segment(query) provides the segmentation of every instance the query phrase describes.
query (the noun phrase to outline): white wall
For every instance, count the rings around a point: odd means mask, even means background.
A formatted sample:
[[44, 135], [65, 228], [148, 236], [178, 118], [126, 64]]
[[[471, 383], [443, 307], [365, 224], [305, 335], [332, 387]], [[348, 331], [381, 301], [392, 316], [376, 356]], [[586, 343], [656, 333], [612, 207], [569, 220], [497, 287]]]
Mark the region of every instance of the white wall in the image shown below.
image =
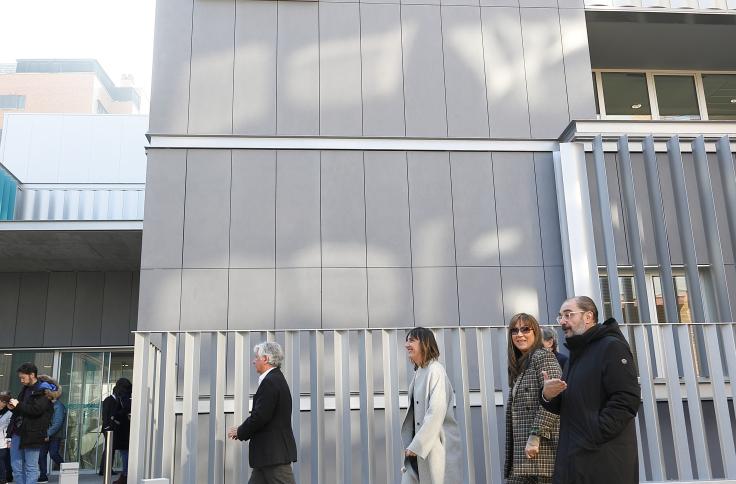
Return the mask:
[[0, 143], [0, 162], [22, 183], [30, 184], [53, 183], [145, 183], [146, 165], [145, 149], [147, 142], [145, 136], [148, 126], [148, 117], [140, 115], [86, 115], [64, 114], [26, 114], [14, 113], [5, 115], [4, 126]]

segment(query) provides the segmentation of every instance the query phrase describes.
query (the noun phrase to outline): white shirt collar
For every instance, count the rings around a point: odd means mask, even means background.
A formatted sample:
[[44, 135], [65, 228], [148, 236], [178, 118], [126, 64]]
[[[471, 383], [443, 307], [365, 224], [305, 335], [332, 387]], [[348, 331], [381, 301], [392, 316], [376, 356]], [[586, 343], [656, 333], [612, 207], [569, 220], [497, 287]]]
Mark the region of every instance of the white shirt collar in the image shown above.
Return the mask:
[[263, 372], [259, 377], [258, 384], [259, 386], [268, 374], [270, 372], [274, 369], [276, 368], [274, 367], [273, 367]]

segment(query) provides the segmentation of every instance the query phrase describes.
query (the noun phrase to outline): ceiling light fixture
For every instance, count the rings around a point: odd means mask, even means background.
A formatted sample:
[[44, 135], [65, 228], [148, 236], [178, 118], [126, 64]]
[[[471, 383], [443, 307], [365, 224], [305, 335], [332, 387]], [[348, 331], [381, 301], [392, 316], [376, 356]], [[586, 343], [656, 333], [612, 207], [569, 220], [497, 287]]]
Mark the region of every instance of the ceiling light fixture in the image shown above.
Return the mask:
[[640, 109], [642, 106], [642, 104], [634, 104], [630, 107], [633, 109]]
[[736, 104], [736, 98], [732, 98], [731, 100], [730, 98], [730, 103], [735, 104]]

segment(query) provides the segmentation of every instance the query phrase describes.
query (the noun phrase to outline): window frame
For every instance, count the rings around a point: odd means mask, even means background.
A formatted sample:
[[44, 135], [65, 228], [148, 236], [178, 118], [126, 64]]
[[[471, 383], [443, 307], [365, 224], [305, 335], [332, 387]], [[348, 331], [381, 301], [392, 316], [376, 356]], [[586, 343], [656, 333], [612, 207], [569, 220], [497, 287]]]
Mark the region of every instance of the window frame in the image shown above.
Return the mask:
[[[648, 70], [626, 69], [592, 69], [595, 76], [596, 95], [599, 109], [598, 119], [611, 120], [659, 120], [664, 119], [660, 116], [654, 76], [662, 75], [671, 76], [688, 76], [693, 77], [698, 105], [700, 120], [705, 121], [709, 120], [702, 75], [707, 74], [736, 75], [736, 71], [707, 71], [685, 70]], [[645, 74], [649, 96], [651, 115], [608, 115], [606, 111], [602, 77], [602, 73], [630, 73]]]

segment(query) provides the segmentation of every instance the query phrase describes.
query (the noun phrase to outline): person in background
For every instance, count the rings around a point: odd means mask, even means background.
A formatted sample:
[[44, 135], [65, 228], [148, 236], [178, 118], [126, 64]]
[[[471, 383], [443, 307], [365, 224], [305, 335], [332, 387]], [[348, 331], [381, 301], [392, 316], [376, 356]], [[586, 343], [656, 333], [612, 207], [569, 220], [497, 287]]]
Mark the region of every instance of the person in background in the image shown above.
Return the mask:
[[112, 484], [127, 484], [129, 448], [130, 423], [132, 391], [132, 383], [126, 378], [119, 378], [116, 383], [116, 387], [118, 387], [117, 396], [118, 406], [112, 416], [111, 423], [113, 431], [113, 450], [117, 450], [121, 456], [122, 464], [122, 469], [119, 478]]
[[557, 333], [553, 329], [545, 327], [542, 331], [543, 333], [543, 347], [547, 350], [552, 352], [556, 358], [559, 364], [561, 369], [564, 369], [564, 364], [568, 361], [568, 357], [564, 354], [558, 352], [558, 348]]
[[22, 364], [16, 372], [23, 387], [17, 399], [9, 399], [8, 408], [14, 413], [9, 426], [11, 437], [11, 462], [14, 480], [18, 484], [35, 484], [39, 476], [38, 464], [40, 449], [44, 444], [53, 413], [53, 407], [45, 392], [47, 390], [55, 391], [56, 387], [49, 383], [39, 381], [37, 377], [37, 367], [32, 363], [28, 362]]
[[438, 360], [440, 353], [435, 337], [431, 330], [421, 327], [415, 327], [407, 334], [405, 344], [408, 356], [415, 368], [415, 374], [410, 384], [408, 393], [409, 405], [402, 424], [401, 433], [405, 459], [402, 471], [402, 484], [455, 484], [463, 481], [462, 450], [458, 425], [454, 415], [453, 390], [445, 369]]
[[[130, 407], [130, 396], [132, 392], [132, 383], [126, 378], [120, 378], [116, 382], [111, 394], [103, 400], [101, 413], [102, 421], [102, 432], [105, 439], [99, 470], [99, 475], [104, 475], [106, 456], [105, 450], [107, 447], [107, 431], [113, 430], [113, 450], [125, 450], [126, 454], [123, 463], [127, 470], [127, 455], [129, 432], [129, 419], [126, 424], [119, 418], [114, 417], [119, 413], [122, 415], [125, 411], [125, 406]], [[114, 471], [111, 471], [111, 476], [118, 473]], [[120, 428], [117, 427], [122, 423], [125, 424]], [[114, 454], [110, 461], [114, 461]], [[121, 459], [124, 455], [121, 451]], [[120, 397], [127, 397], [127, 400]], [[120, 435], [121, 431], [124, 435]]]
[[59, 466], [63, 461], [60, 452], [60, 445], [63, 435], [64, 425], [66, 418], [66, 408], [60, 400], [62, 392], [61, 386], [53, 379], [47, 375], [39, 375], [39, 381], [49, 383], [56, 387], [57, 391], [45, 390], [47, 398], [53, 403], [53, 416], [47, 434], [46, 440], [41, 449], [39, 457], [39, 462], [40, 476], [37, 483], [44, 483], [48, 482], [48, 455]]
[[5, 484], [13, 481], [11, 472], [9, 451], [10, 443], [10, 437], [7, 433], [8, 428], [12, 414], [7, 407], [12, 396], [7, 392], [0, 392], [0, 484]]
[[504, 476], [507, 484], [535, 484], [550, 483], [553, 473], [559, 430], [559, 417], [547, 411], [540, 406], [538, 396], [544, 384], [543, 372], [558, 378], [561, 373], [560, 366], [554, 356], [543, 348], [541, 329], [536, 319], [529, 314], [520, 313], [513, 316], [509, 323], [508, 354], [508, 370], [510, 390], [505, 410], [506, 434]]

